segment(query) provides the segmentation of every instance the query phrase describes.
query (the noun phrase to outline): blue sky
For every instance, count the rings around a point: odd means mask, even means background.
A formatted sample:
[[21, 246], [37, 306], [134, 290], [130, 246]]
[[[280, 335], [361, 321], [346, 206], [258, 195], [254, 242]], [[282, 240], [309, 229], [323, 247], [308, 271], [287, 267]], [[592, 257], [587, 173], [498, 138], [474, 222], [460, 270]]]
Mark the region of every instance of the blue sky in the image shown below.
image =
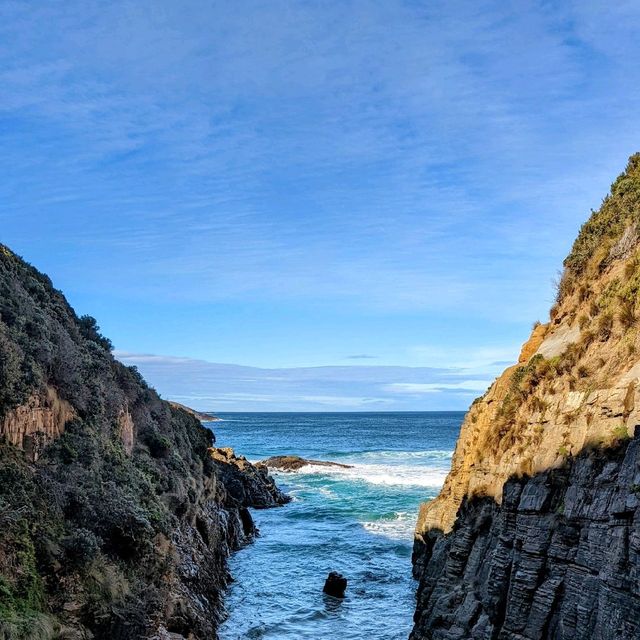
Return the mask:
[[137, 364], [161, 393], [203, 409], [463, 409], [517, 353], [534, 320], [545, 318], [553, 295], [552, 281], [579, 228], [640, 143], [640, 6], [635, 2], [340, 1], [116, 2], [5, 2], [0, 7], [1, 240], [51, 276], [79, 312], [93, 314], [125, 360]]

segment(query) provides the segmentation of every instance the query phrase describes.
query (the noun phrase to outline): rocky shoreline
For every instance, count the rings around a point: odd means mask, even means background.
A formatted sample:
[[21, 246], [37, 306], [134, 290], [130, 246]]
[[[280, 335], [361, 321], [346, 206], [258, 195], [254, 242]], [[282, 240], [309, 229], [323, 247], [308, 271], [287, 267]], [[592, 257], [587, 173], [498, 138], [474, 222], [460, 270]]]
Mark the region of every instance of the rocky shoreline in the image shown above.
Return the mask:
[[220, 421], [222, 419], [212, 414], [200, 412], [193, 409], [183, 404], [173, 401], [169, 401], [169, 404], [175, 408], [181, 409], [185, 411], [197, 419], [201, 422], [215, 422]]

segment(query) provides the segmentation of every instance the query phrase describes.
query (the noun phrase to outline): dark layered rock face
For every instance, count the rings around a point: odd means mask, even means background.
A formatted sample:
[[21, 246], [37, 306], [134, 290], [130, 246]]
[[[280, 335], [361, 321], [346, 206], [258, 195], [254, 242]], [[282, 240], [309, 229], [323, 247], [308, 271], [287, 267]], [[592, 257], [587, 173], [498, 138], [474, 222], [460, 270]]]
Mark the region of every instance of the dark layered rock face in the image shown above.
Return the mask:
[[615, 450], [585, 452], [562, 468], [538, 474], [528, 479], [512, 479], [505, 484], [501, 506], [488, 497], [465, 500], [459, 511], [453, 531], [446, 536], [433, 530], [425, 540], [416, 542], [415, 570], [419, 583], [413, 640], [440, 639], [445, 640], [542, 640], [633, 640], [640, 637], [640, 441], [635, 439]]

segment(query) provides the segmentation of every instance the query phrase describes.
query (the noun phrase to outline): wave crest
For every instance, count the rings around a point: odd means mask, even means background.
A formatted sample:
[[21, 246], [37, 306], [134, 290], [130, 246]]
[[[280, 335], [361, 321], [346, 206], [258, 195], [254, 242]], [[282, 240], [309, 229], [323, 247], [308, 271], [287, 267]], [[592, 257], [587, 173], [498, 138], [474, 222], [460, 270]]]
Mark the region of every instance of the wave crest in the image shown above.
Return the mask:
[[441, 487], [449, 469], [439, 469], [422, 466], [372, 464], [354, 464], [351, 468], [325, 467], [310, 465], [303, 467], [295, 473], [302, 474], [325, 475], [352, 481], [362, 481], [376, 485], [407, 486], [437, 488]]

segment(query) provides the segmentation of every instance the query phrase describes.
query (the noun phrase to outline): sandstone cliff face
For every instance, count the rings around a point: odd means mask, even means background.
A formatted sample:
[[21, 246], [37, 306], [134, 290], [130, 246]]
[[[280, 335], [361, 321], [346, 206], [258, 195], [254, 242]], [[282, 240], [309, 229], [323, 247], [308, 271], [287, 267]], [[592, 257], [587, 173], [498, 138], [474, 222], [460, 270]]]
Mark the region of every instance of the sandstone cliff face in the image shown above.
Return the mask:
[[640, 606], [638, 542], [640, 538], [640, 519], [636, 494], [640, 485], [636, 433], [640, 420], [640, 336], [638, 330], [640, 279], [640, 156], [634, 156], [597, 213], [585, 224], [567, 261], [549, 324], [536, 326], [516, 365], [507, 369], [469, 410], [461, 430], [450, 473], [439, 496], [421, 508], [416, 534], [414, 572], [420, 583], [413, 638], [638, 638]]
[[67, 401], [60, 399], [55, 388], [49, 387], [30, 396], [27, 402], [9, 411], [0, 424], [0, 438], [4, 438], [10, 443], [26, 451], [31, 459], [35, 461], [41, 451], [45, 446], [64, 432], [65, 424], [76, 415], [73, 408]]

